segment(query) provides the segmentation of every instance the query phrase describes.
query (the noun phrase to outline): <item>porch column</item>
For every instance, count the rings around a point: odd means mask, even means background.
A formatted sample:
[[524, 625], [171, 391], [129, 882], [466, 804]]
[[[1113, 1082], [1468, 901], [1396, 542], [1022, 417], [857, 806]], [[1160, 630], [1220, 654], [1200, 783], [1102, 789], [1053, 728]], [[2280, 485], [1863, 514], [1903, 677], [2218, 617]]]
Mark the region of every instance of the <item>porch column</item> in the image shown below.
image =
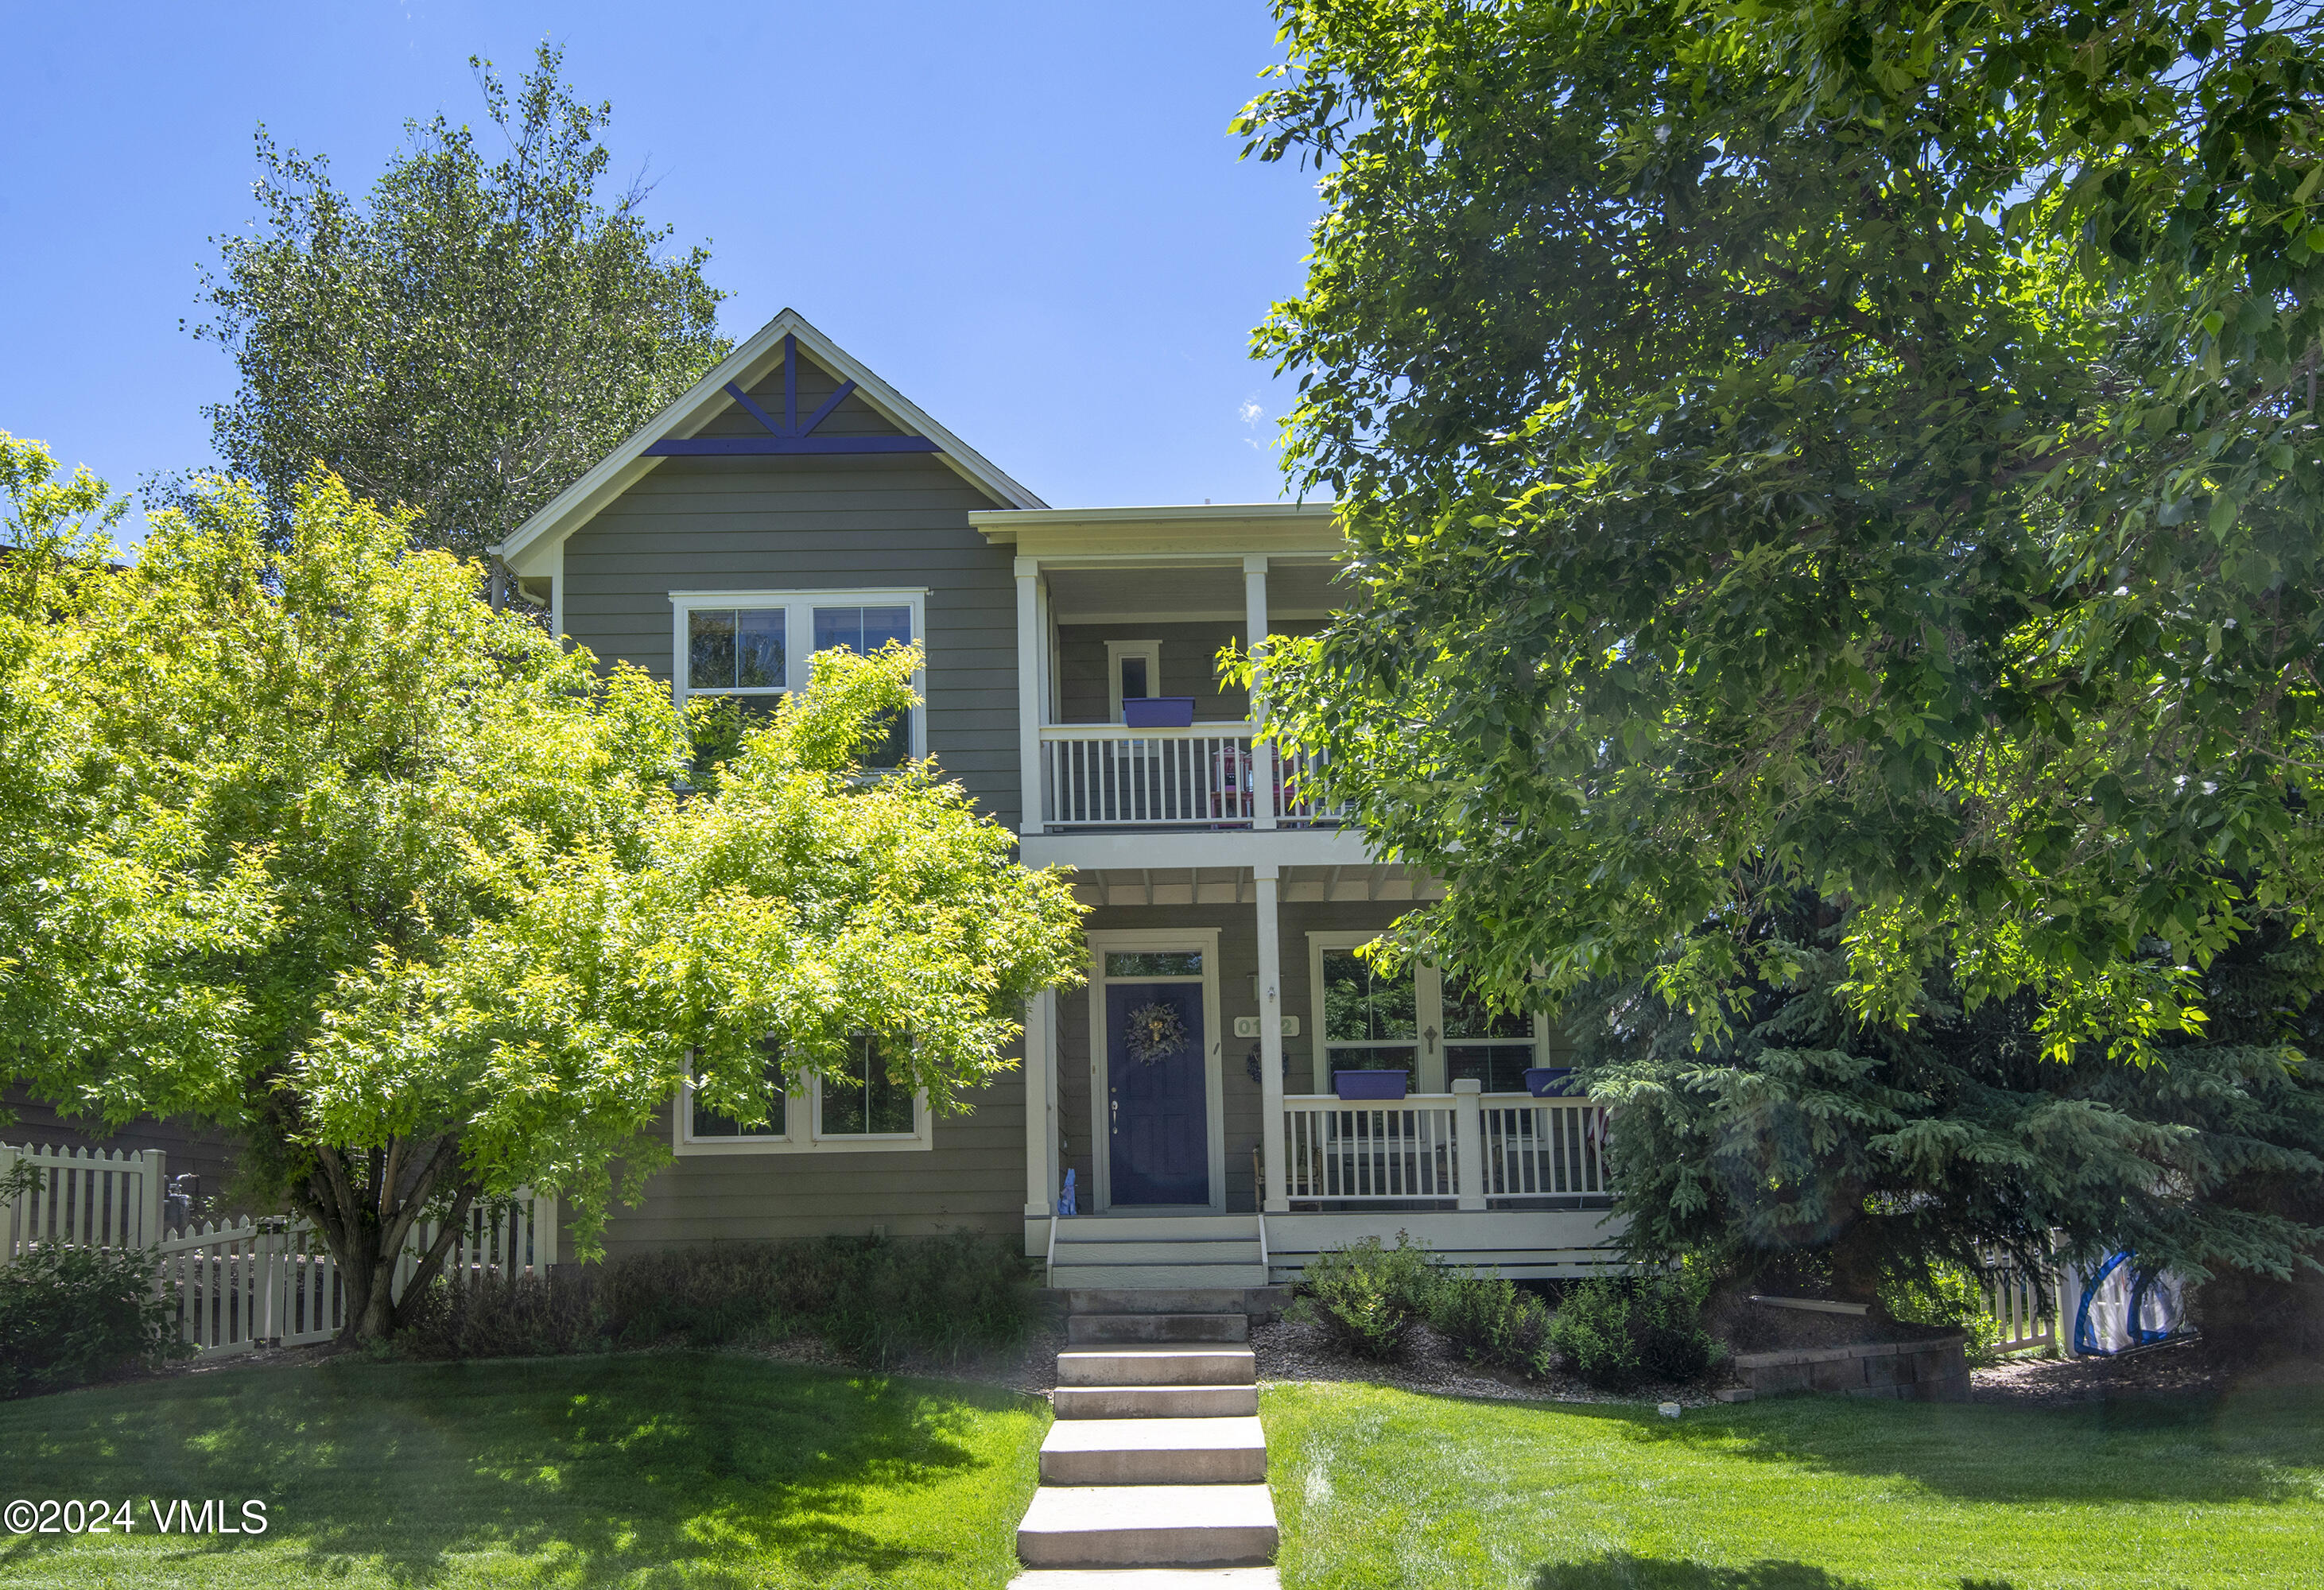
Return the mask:
[[[1255, 657], [1268, 634], [1267, 588], [1268, 556], [1261, 555], [1246, 555], [1243, 559], [1246, 596], [1247, 646]], [[1279, 781], [1275, 776], [1277, 758], [1271, 743], [1253, 746], [1253, 826], [1263, 831], [1277, 827], [1277, 811], [1280, 802]], [[1259, 679], [1255, 670], [1252, 680], [1250, 716], [1255, 724], [1260, 723]]]
[[1484, 1210], [1487, 1207], [1487, 1200], [1480, 1080], [1474, 1078], [1455, 1079], [1451, 1085], [1454, 1099], [1455, 1189], [1457, 1208], [1462, 1210]]
[[1024, 1041], [1026, 1163], [1026, 1199], [1024, 1213], [1027, 1218], [1054, 1217], [1061, 1183], [1057, 1147], [1056, 993], [1050, 988], [1027, 1001]]
[[1259, 1190], [1261, 1210], [1271, 1213], [1287, 1211], [1286, 1163], [1281, 979], [1278, 913], [1278, 867], [1273, 863], [1254, 867], [1257, 896], [1261, 1088], [1261, 1137], [1264, 1185]]
[[1020, 833], [1038, 834], [1044, 831], [1043, 786], [1040, 765], [1040, 736], [1045, 647], [1038, 589], [1038, 562], [1034, 557], [1015, 557], [1018, 685], [1020, 751]]

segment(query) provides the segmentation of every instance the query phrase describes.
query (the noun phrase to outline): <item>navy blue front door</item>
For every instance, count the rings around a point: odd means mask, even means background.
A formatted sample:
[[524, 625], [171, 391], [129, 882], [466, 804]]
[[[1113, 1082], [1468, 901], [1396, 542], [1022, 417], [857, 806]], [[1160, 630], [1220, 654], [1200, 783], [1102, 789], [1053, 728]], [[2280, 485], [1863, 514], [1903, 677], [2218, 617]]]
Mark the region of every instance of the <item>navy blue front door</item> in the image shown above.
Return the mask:
[[1199, 1205], [1210, 1202], [1204, 988], [1200, 982], [1110, 983], [1105, 987], [1109, 1068], [1111, 1202], [1115, 1205]]

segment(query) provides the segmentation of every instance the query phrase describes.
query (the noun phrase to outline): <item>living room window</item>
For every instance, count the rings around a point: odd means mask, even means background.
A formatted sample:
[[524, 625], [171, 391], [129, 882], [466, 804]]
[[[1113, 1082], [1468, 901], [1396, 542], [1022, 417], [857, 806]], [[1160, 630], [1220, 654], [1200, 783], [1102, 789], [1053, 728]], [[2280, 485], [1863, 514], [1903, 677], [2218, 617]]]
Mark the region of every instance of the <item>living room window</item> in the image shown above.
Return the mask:
[[1532, 1013], [1494, 1012], [1460, 979], [1446, 977], [1436, 968], [1407, 960], [1396, 975], [1380, 975], [1356, 950], [1377, 934], [1351, 932], [1310, 933], [1310, 963], [1317, 1041], [1314, 1089], [1331, 1092], [1334, 1070], [1406, 1069], [1414, 1092], [1445, 1092], [1452, 1080], [1474, 1077], [1486, 1093], [1523, 1093], [1525, 1071], [1562, 1062], [1551, 1059], [1547, 1018]]
[[833, 1153], [928, 1149], [933, 1146], [927, 1098], [890, 1076], [881, 1042], [866, 1034], [854, 1039], [849, 1062], [839, 1076], [805, 1078], [798, 1088], [786, 1090], [778, 1048], [769, 1042], [766, 1074], [774, 1097], [765, 1120], [745, 1123], [724, 1115], [699, 1099], [690, 1078], [674, 1117], [674, 1152], [681, 1156], [793, 1153]]

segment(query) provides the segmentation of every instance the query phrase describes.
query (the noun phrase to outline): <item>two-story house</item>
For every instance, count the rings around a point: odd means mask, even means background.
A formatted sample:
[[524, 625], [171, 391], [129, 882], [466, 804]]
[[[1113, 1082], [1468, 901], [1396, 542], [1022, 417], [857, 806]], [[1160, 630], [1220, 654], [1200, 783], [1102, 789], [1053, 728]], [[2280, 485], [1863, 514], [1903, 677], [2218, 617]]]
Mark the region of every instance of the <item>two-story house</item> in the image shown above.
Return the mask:
[[[925, 647], [922, 699], [886, 754], [932, 757], [1018, 836], [1025, 866], [1070, 865], [1088, 915], [1088, 987], [1044, 996], [1028, 1008], [1021, 1076], [984, 1089], [969, 1113], [932, 1120], [925, 1102], [890, 1086], [868, 1045], [858, 1084], [811, 1086], [752, 1129], [679, 1101], [668, 1126], [675, 1158], [609, 1228], [609, 1249], [830, 1231], [1016, 1229], [1062, 1283], [1250, 1284], [1287, 1276], [1316, 1252], [1370, 1234], [1412, 1233], [1452, 1260], [1497, 1263], [1508, 1275], [1570, 1274], [1606, 1258], [1603, 1117], [1585, 1100], [1528, 1094], [1524, 1073], [1555, 1067], [1556, 1039], [1540, 1020], [1492, 1016], [1431, 968], [1380, 978], [1352, 953], [1429, 887], [1375, 855], [1309, 793], [1305, 769], [1262, 741], [1245, 694], [1219, 680], [1221, 648], [1314, 629], [1333, 607], [1343, 543], [1328, 504], [1051, 508], [788, 310], [510, 538], [498, 552], [512, 591], [579, 645], [668, 678], [675, 696], [770, 697], [803, 686], [812, 651], [907, 638]], [[1381, 1082], [1384, 1071], [1407, 1074], [1403, 1097], [1343, 1100], [1334, 1089]]]

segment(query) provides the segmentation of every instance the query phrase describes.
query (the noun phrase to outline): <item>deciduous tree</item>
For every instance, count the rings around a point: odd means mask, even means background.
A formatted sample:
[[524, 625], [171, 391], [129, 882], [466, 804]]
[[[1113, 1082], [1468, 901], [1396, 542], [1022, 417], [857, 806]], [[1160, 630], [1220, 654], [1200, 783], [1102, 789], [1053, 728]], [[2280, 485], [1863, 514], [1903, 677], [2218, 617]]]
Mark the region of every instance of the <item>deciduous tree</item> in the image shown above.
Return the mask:
[[1017, 868], [1011, 840], [929, 762], [868, 777], [858, 757], [911, 702], [912, 649], [817, 656], [811, 686], [743, 738], [708, 788], [686, 782], [693, 750], [665, 686], [632, 666], [610, 668], [478, 601], [476, 565], [410, 545], [410, 514], [380, 511], [319, 471], [299, 491], [286, 544], [270, 553], [262, 502], [239, 483], [208, 482], [189, 513], [161, 513], [134, 565], [109, 565], [102, 487], [83, 477], [60, 486], [40, 448], [9, 442], [4, 454], [16, 550], [0, 569], [0, 1075], [82, 1115], [193, 1115], [243, 1133], [254, 1167], [323, 1230], [351, 1285], [350, 1330], [372, 1336], [394, 1328], [387, 1276], [417, 1221], [447, 1220], [412, 1285], [424, 1286], [472, 1205], [528, 1184], [563, 1198], [586, 1251], [606, 1215], [617, 1161], [633, 1180], [669, 1152], [655, 1124], [689, 1075], [706, 1103], [744, 1120], [766, 1118], [774, 1088], [818, 1075], [844, 1086], [871, 1034], [892, 1080], [946, 1113], [1006, 1070], [1025, 998], [1075, 975], [1080, 912], [1061, 876]]
[[362, 496], [416, 509], [412, 530], [421, 542], [474, 557], [493, 545], [715, 365], [731, 345], [718, 334], [706, 247], [667, 252], [671, 228], [648, 225], [643, 182], [613, 192], [602, 134], [613, 107], [582, 104], [560, 78], [561, 51], [545, 42], [513, 102], [488, 62], [475, 60], [489, 120], [508, 145], [493, 161], [471, 127], [438, 116], [406, 124], [408, 141], [362, 202], [334, 187], [327, 158], [279, 148], [263, 127], [257, 136], [263, 224], [254, 234], [222, 238], [219, 268], [204, 278], [209, 317], [195, 332], [232, 354], [241, 384], [232, 400], [207, 409], [220, 459], [261, 487], [273, 536], [287, 536], [299, 487], [319, 460]]

